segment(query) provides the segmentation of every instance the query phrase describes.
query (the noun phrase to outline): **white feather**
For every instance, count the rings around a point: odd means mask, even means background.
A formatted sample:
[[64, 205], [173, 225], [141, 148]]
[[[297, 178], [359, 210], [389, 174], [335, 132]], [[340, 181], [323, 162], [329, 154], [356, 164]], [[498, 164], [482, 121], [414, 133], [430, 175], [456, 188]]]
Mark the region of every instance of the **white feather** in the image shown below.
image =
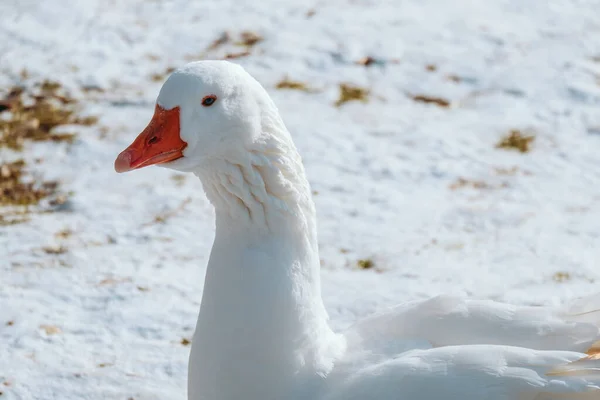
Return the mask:
[[[188, 388], [190, 400], [428, 400], [449, 399], [524, 400], [583, 399], [600, 398], [600, 366], [597, 358], [585, 354], [600, 338], [600, 294], [561, 308], [523, 307], [447, 295], [409, 303], [359, 322], [343, 334], [333, 333], [321, 297], [315, 209], [301, 159], [276, 108], [266, 91], [240, 67], [222, 60], [192, 63], [173, 73], [162, 88], [157, 102], [164, 108], [180, 107], [180, 137], [188, 144], [181, 158], [164, 166], [197, 174], [216, 210], [216, 235], [207, 271], [201, 308], [191, 351]], [[201, 99], [208, 94], [218, 99], [211, 107], [201, 108]]]

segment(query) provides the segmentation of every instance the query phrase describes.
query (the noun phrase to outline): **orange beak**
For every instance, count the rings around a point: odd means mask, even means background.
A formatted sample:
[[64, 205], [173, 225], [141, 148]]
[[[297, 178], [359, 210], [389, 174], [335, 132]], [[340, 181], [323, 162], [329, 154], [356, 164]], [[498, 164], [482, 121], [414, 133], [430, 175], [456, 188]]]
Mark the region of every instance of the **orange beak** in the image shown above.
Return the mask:
[[120, 153], [115, 161], [115, 170], [119, 173], [125, 172], [147, 166], [169, 162], [177, 159], [183, 157], [183, 151], [187, 145], [180, 137], [180, 111], [179, 107], [167, 110], [157, 104], [155, 110], [154, 114], [149, 124], [138, 136], [133, 143]]

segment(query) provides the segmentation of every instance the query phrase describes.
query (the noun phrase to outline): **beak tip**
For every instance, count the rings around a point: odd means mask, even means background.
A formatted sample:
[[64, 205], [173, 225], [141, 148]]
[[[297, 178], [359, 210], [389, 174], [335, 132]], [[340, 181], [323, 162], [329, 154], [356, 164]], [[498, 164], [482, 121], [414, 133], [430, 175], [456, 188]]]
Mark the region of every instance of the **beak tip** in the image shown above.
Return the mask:
[[127, 151], [123, 151], [125, 152], [120, 153], [118, 157], [116, 159], [114, 165], [115, 170], [117, 173], [121, 173], [126, 172], [131, 170], [131, 154]]

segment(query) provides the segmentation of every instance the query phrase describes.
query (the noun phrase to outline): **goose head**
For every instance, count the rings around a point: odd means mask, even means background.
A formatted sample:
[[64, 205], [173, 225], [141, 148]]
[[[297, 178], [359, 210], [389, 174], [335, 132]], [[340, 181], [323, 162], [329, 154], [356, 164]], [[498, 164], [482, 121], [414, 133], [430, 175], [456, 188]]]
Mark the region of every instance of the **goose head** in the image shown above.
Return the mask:
[[148, 125], [128, 147], [119, 154], [115, 162], [115, 170], [120, 173], [152, 165], [158, 165], [185, 172], [196, 171], [208, 164], [210, 160], [219, 159], [235, 160], [240, 158], [268, 131], [263, 128], [265, 110], [270, 110], [278, 116], [275, 106], [262, 86], [240, 66], [226, 61], [201, 61], [190, 63], [172, 73], [162, 87], [158, 96], [153, 117]]

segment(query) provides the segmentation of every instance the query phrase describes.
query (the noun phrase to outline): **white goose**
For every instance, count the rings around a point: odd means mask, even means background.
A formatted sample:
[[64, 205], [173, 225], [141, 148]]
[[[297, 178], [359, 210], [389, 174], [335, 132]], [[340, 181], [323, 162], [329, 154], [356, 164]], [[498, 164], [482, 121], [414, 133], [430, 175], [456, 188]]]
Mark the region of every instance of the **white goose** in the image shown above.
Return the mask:
[[593, 343], [600, 339], [600, 297], [588, 298], [563, 309], [524, 307], [445, 296], [410, 303], [362, 321], [343, 334], [332, 332], [321, 297], [315, 209], [301, 159], [275, 105], [261, 85], [239, 66], [225, 61], [193, 62], [174, 72], [162, 86], [151, 123], [115, 161], [115, 170], [123, 172], [154, 164], [198, 175], [216, 211], [216, 235], [208, 266], [203, 296], [189, 362], [188, 393], [189, 400], [390, 400], [485, 399], [489, 400], [600, 399], [600, 361]]

